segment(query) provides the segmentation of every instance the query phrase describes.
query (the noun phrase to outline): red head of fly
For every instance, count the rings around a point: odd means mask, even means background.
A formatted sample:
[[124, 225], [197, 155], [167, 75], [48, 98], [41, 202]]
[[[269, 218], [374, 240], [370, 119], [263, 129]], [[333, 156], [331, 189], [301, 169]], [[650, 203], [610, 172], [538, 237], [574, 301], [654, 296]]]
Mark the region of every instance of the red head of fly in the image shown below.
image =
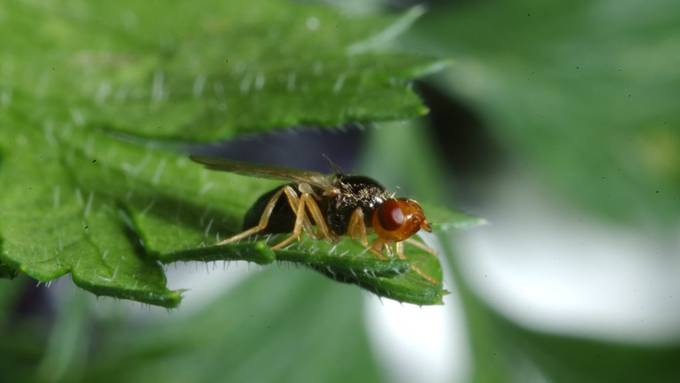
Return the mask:
[[431, 228], [426, 218], [420, 205], [416, 201], [403, 198], [396, 199], [392, 198], [384, 201], [373, 213], [371, 218], [371, 222], [376, 234], [382, 239], [389, 242], [395, 242], [402, 241], [410, 237], [422, 229], [430, 232]]

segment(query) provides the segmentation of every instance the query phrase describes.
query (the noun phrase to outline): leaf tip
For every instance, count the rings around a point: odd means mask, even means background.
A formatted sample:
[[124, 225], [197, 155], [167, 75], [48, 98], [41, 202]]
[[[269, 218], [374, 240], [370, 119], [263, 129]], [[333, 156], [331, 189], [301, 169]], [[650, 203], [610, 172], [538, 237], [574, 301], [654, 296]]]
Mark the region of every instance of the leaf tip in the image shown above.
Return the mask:
[[186, 289], [177, 289], [179, 290], [169, 291], [167, 294], [167, 305], [164, 305], [164, 307], [169, 308], [174, 308], [178, 307], [183, 299], [183, 296], [184, 292], [189, 291]]

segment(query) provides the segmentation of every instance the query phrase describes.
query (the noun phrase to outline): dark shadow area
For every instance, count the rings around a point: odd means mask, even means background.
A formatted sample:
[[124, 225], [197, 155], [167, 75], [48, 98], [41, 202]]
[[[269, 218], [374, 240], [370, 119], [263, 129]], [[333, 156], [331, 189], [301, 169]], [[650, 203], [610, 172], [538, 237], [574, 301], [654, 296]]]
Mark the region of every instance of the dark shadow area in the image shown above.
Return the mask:
[[501, 149], [480, 117], [462, 103], [452, 98], [426, 82], [417, 82], [416, 90], [430, 109], [430, 113], [426, 116], [430, 126], [430, 138], [445, 161], [446, 168], [456, 177], [466, 178], [495, 171], [503, 160]]
[[192, 145], [188, 147], [190, 153], [217, 157], [265, 165], [274, 165], [299, 169], [312, 170], [327, 173], [332, 172], [332, 167], [324, 157], [326, 156], [346, 172], [351, 172], [356, 166], [359, 153], [367, 135], [364, 125], [354, 124], [332, 129], [311, 127], [302, 127], [262, 134], [238, 137], [230, 140], [214, 144], [198, 145]]
[[42, 318], [46, 323], [55, 317], [54, 309], [47, 290], [44, 286], [40, 286], [39, 282], [20, 277], [12, 283], [18, 283], [22, 285], [10, 318], [10, 323], [19, 323], [28, 318]]
[[503, 148], [496, 140], [480, 116], [473, 110], [461, 102], [444, 93], [435, 86], [419, 80], [416, 84], [416, 90], [430, 109], [430, 113], [425, 117], [428, 121], [428, 132], [429, 138], [439, 157], [447, 176], [447, 180], [453, 181], [452, 187], [456, 194], [455, 198], [464, 208], [468, 205], [474, 205], [478, 203], [478, 195], [488, 179], [500, 170], [507, 161], [507, 156]]

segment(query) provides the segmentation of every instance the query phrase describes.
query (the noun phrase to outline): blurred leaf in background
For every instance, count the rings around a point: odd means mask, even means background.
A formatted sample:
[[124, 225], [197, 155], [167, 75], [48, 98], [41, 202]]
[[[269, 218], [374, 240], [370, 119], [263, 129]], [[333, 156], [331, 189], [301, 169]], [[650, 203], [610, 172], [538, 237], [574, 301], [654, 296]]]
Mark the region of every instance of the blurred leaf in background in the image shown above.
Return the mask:
[[680, 115], [677, 104], [680, 81], [678, 46], [680, 42], [680, 3], [665, 1], [542, 1], [520, 0], [516, 1], [479, 1], [459, 2], [455, 6], [435, 8], [424, 17], [405, 38], [409, 47], [418, 51], [455, 57], [457, 63], [434, 84], [445, 92], [469, 105], [483, 117], [501, 145], [515, 154], [521, 168], [534, 170], [552, 186], [553, 190], [580, 203], [585, 209], [617, 220], [657, 229], [678, 227], [680, 214]]
[[45, 308], [31, 312], [21, 305], [26, 298], [28, 282], [27, 278], [19, 278], [14, 281], [0, 280], [0, 382], [32, 382], [37, 363], [44, 354], [46, 344], [45, 340], [46, 328], [49, 322], [49, 318], [46, 314], [49, 310]]
[[662, 344], [645, 344], [633, 343], [626, 340], [607, 340], [575, 335], [567, 335], [547, 329], [538, 329], [516, 321], [505, 316], [483, 298], [478, 291], [471, 287], [470, 278], [464, 274], [460, 252], [456, 250], [455, 236], [442, 242], [447, 250], [447, 256], [465, 314], [473, 362], [468, 381], [477, 383], [504, 382], [558, 382], [571, 383], [576, 382], [593, 383], [644, 382], [667, 383], [676, 382], [680, 376], [680, 367], [676, 362], [680, 356], [680, 345], [677, 340], [671, 339]]
[[[462, 265], [465, 257], [473, 255], [458, 251], [456, 242], [460, 234], [438, 235], [447, 262], [450, 277], [446, 287], [459, 297], [464, 315], [472, 357], [470, 375], [465, 381], [478, 383], [537, 382], [545, 381], [570, 383], [579, 382], [648, 382], [669, 383], [677, 381], [680, 376], [680, 366], [675, 362], [680, 356], [680, 345], [671, 338], [666, 344], [635, 344], [622, 341], [603, 340], [557, 333], [529, 327], [505, 316], [485, 300], [473, 286]], [[416, 196], [427, 195], [435, 202], [438, 195], [445, 200], [453, 198], [451, 193], [445, 193], [448, 182], [442, 173], [443, 165], [436, 156], [433, 147], [421, 125], [412, 123], [408, 124], [394, 124], [388, 129], [375, 130], [364, 158], [368, 174], [375, 172], [385, 175], [385, 182], [389, 185], [396, 185]], [[402, 148], [408, 147], [410, 156], [391, 156], [395, 147]], [[449, 304], [448, 309], [453, 311], [459, 309]], [[390, 156], [393, 161], [379, 161]], [[405, 143], [401, 145], [393, 145], [398, 142]]]
[[[310, 382], [382, 381], [381, 375], [368, 342], [362, 314], [360, 289], [327, 282], [323, 276], [304, 270], [289, 270], [285, 273], [273, 269], [260, 272], [196, 312], [167, 316], [159, 313], [141, 321], [93, 315], [92, 298], [68, 286], [59, 291], [66, 302], [58, 307], [58, 318], [50, 334], [49, 347], [37, 341], [36, 337], [45, 336], [45, 328], [36, 328], [34, 334], [23, 333], [7, 334], [1, 326], [3, 341], [0, 345], [0, 364], [3, 368], [2, 382], [120, 382], [146, 382], [150, 381], [183, 382]], [[121, 309], [119, 302], [112, 306]]]
[[[492, 130], [493, 139], [505, 149], [516, 166], [553, 186], [551, 190], [580, 204], [583, 212], [649, 229], [656, 235], [676, 230], [680, 209], [679, 115], [676, 104], [680, 80], [678, 46], [680, 39], [680, 10], [675, 3], [660, 1], [647, 2], [619, 1], [536, 2], [471, 1], [433, 8], [404, 39], [412, 50], [456, 57], [456, 64], [430, 84], [451, 97], [451, 104], [463, 103], [483, 118], [485, 126]], [[455, 237], [444, 242], [456, 287], [463, 303], [473, 359], [470, 381], [477, 382], [676, 382], [680, 374], [676, 361], [680, 351], [676, 338], [661, 344], [633, 344], [625, 340], [602, 340], [538, 330], [507, 318], [477, 292], [462, 267], [464, 254], [455, 250]], [[446, 121], [446, 128], [460, 129], [456, 121]]]

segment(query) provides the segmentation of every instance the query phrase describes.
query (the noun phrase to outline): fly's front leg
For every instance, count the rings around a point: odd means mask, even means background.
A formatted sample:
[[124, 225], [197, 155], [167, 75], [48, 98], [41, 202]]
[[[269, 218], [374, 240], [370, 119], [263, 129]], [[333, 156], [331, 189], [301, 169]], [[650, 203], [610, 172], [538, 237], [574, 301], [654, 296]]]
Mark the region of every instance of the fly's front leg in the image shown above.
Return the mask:
[[356, 208], [353, 212], [350, 218], [350, 221], [347, 228], [347, 233], [351, 238], [359, 240], [361, 244], [368, 248], [371, 253], [377, 258], [381, 260], [384, 260], [388, 258], [383, 253], [383, 249], [388, 248], [387, 242], [379, 238], [376, 239], [369, 245], [365, 223], [363, 210], [360, 208]]
[[399, 259], [406, 260], [407, 258], [404, 253], [404, 251], [403, 240], [402, 242], [398, 242], [395, 244], [395, 248], [397, 256]]
[[365, 247], [368, 247], [368, 243], [367, 232], [364, 219], [364, 214], [362, 208], [356, 208], [350, 217], [350, 221], [347, 229], [348, 233], [351, 238], [359, 240]]
[[[420, 276], [425, 279], [429, 282], [436, 285], [440, 282], [433, 277], [423, 271], [417, 266], [410, 262], [410, 268]], [[400, 241], [395, 244], [396, 252], [398, 258], [404, 260], [408, 260], [404, 253], [404, 241]]]
[[413, 238], [409, 238], [405, 240], [405, 242], [422, 250], [436, 257], [438, 255], [437, 254], [434, 249], [431, 248], [425, 244]]
[[380, 238], [376, 238], [370, 245], [369, 250], [377, 259], [384, 260], [389, 259], [382, 252], [385, 247], [387, 246], [387, 242]]

